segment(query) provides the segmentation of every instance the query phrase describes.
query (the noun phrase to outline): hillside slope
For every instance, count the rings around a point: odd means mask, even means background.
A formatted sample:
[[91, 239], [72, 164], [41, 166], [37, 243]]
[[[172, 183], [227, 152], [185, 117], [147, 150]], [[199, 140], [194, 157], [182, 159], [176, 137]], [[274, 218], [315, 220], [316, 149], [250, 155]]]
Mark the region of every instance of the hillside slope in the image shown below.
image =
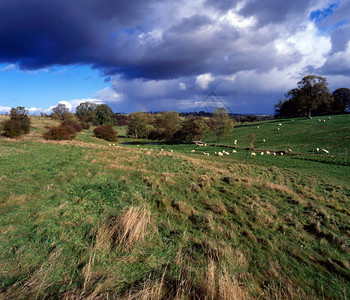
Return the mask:
[[[141, 147], [111, 146], [101, 141], [90, 143], [80, 141], [58, 142], [45, 142], [34, 134], [19, 140], [0, 139], [0, 216], [0, 298], [49, 298], [74, 299], [92, 298], [159, 299], [230, 299], [234, 298], [291, 299], [320, 298], [345, 299], [350, 296], [350, 212], [349, 208], [350, 188], [350, 167], [336, 165], [337, 173], [328, 173], [332, 165], [308, 161], [294, 160], [290, 157], [251, 157], [242, 152], [222, 158], [212, 155], [208, 157], [197, 153], [190, 154], [190, 145], [163, 146], [164, 152], [152, 145]], [[207, 147], [212, 154], [219, 149]], [[92, 133], [86, 131], [81, 134], [88, 136]]]

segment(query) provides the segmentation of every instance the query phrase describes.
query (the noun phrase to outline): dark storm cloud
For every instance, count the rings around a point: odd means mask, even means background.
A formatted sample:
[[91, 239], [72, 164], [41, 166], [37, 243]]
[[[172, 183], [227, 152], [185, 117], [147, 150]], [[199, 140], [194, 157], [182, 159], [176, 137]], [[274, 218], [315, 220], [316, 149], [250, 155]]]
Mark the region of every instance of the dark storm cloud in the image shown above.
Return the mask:
[[208, 17], [204, 15], [194, 15], [192, 16], [183, 18], [179, 23], [175, 25], [170, 28], [170, 31], [177, 32], [181, 32], [192, 31], [205, 25], [207, 25], [213, 23], [213, 21]]
[[138, 20], [145, 14], [150, 13], [149, 5], [151, 1], [140, 1], [135, 0], [121, 1], [106, 0], [102, 1], [96, 0], [53, 0], [49, 1], [33, 0], [1, 0], [0, 5], [0, 62], [18, 62], [22, 68], [34, 69], [56, 64], [87, 63], [94, 63], [104, 53], [104, 49], [108, 47], [109, 39], [114, 30], [129, 26], [134, 26], [138, 24]]
[[298, 23], [298, 18], [303, 16], [302, 12], [304, 12], [310, 5], [310, 1], [300, 0], [289, 1], [273, 0], [267, 0], [263, 1], [259, 0], [249, 0], [240, 11], [240, 15], [241, 14], [246, 17], [254, 16], [258, 21], [258, 25], [274, 24], [279, 23], [288, 22], [293, 21], [291, 22]]
[[239, 1], [235, 0], [206, 0], [205, 3], [206, 5], [217, 9], [222, 11], [226, 11], [231, 9], [235, 7]]

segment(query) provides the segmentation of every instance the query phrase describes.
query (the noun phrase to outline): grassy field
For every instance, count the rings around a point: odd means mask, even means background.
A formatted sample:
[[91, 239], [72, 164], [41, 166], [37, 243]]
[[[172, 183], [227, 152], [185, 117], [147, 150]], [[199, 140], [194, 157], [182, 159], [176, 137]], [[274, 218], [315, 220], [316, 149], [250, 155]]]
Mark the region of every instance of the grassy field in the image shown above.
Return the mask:
[[[320, 155], [250, 156], [250, 152], [238, 149], [238, 153], [223, 157], [214, 156], [224, 147], [196, 147], [192, 145], [147, 144], [138, 140], [134, 144], [109, 146], [108, 142], [94, 138], [91, 131], [82, 131], [74, 141], [58, 142], [46, 142], [40, 137], [47, 126], [52, 126], [56, 121], [35, 117], [33, 121], [33, 132], [17, 141], [0, 137], [0, 277], [0, 298], [120, 299], [348, 299], [350, 295], [350, 169], [345, 158]], [[232, 139], [238, 139], [238, 147], [245, 147], [244, 140], [251, 131], [257, 134], [256, 148], [282, 150], [290, 148], [311, 154], [316, 144], [337, 153], [345, 153], [349, 148], [349, 131], [342, 131], [350, 126], [350, 116], [335, 116], [324, 124], [314, 120], [286, 120], [254, 123], [250, 126], [237, 126], [232, 134], [220, 143], [229, 144]], [[283, 124], [277, 137], [273, 130], [279, 123]], [[309, 132], [318, 126], [323, 128], [320, 134]], [[257, 140], [263, 138], [267, 139], [264, 145]], [[201, 155], [203, 151], [210, 153], [209, 157]], [[289, 131], [288, 138], [281, 134]]]
[[233, 145], [234, 140], [237, 140], [237, 146], [242, 148], [249, 147], [249, 143], [247, 142], [248, 136], [252, 133], [256, 135], [256, 139], [254, 145], [255, 148], [271, 150], [286, 150], [289, 148], [296, 152], [300, 153], [317, 154], [316, 148], [324, 148], [330, 151], [334, 155], [350, 155], [350, 115], [337, 115], [328, 120], [328, 116], [316, 117], [311, 119], [301, 118], [292, 119], [274, 120], [249, 123], [237, 124], [231, 133], [217, 141], [216, 137], [211, 134], [207, 135], [204, 140], [211, 143], [217, 143], [229, 145]]

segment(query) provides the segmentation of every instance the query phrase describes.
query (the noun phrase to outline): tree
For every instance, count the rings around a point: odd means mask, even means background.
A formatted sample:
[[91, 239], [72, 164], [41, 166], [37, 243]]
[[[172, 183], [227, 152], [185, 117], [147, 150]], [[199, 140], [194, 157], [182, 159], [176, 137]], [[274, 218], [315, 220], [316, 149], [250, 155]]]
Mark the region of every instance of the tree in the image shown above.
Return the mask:
[[348, 88], [339, 88], [334, 91], [333, 92], [334, 101], [332, 105], [332, 112], [342, 114], [340, 113], [345, 113], [346, 111], [350, 111], [350, 89]]
[[81, 122], [92, 123], [93, 123], [96, 117], [95, 108], [96, 110], [97, 105], [94, 103], [89, 102], [85, 102], [78, 105], [76, 109], [76, 116]]
[[217, 138], [217, 142], [221, 136], [225, 135], [233, 129], [233, 121], [229, 116], [227, 112], [226, 108], [222, 107], [223, 108], [217, 108], [214, 112], [209, 124], [211, 129], [215, 134]]
[[23, 107], [19, 107], [15, 108], [12, 108], [10, 112], [10, 119], [2, 123], [2, 127], [4, 131], [4, 136], [12, 138], [22, 136], [20, 135], [29, 133], [30, 129], [30, 119], [28, 116], [28, 111]]
[[301, 108], [307, 115], [309, 119], [311, 116], [312, 110], [316, 110], [318, 108], [323, 104], [329, 105], [333, 101], [333, 97], [328, 88], [328, 84], [326, 78], [324, 77], [313, 75], [308, 75], [298, 82], [296, 96], [300, 102]]
[[157, 138], [166, 139], [171, 139], [175, 133], [179, 130], [181, 121], [179, 114], [176, 111], [170, 112], [165, 111], [155, 116], [154, 127], [156, 132]]
[[207, 122], [205, 118], [199, 117], [189, 116], [191, 117], [187, 118], [182, 122], [181, 127], [178, 134], [179, 139], [182, 141], [190, 142], [194, 140], [201, 140], [205, 132], [208, 131], [209, 127]]
[[96, 118], [94, 120], [94, 125], [114, 125], [114, 114], [111, 108], [106, 104], [99, 104], [101, 105], [97, 105], [94, 111], [95, 113]]
[[133, 113], [132, 112], [129, 116], [129, 122], [128, 126], [127, 135], [132, 136], [133, 136], [138, 139], [139, 138], [148, 138], [148, 136], [152, 130], [151, 121], [149, 116], [145, 113], [141, 111]]
[[56, 118], [60, 120], [65, 120], [67, 118], [69, 111], [65, 104], [59, 103], [57, 106], [52, 109], [52, 112], [51, 117]]

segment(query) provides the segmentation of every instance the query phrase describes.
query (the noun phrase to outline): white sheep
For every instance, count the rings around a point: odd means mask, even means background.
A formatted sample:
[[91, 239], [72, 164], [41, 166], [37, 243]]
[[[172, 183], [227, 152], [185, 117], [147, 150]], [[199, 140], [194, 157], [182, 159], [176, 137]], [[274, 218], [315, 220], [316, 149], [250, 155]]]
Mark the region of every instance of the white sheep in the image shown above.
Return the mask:
[[211, 154], [204, 152], [203, 151], [203, 155], [208, 156]]
[[195, 150], [191, 150], [191, 153], [195, 153]]
[[170, 150], [171, 153], [173, 153], [173, 150]]
[[232, 153], [237, 153], [237, 151], [235, 150], [233, 150]]
[[163, 152], [163, 149], [160, 149], [161, 152]]
[[321, 149], [321, 152], [324, 153], [329, 154], [330, 152], [329, 151], [325, 149]]
[[292, 122], [294, 122], [294, 119], [292, 119]]
[[270, 151], [266, 151], [266, 154], [269, 155], [271, 154]]
[[252, 152], [251, 155], [252, 156], [256, 156], [256, 153]]
[[264, 138], [263, 140], [264, 144], [266, 141]]
[[111, 143], [109, 143], [109, 146], [111, 146]]
[[316, 151], [319, 152], [321, 150], [318, 148], [316, 148]]
[[292, 152], [292, 149], [289, 149], [286, 151], [291, 152]]
[[237, 145], [237, 140], [234, 140], [234, 145]]
[[278, 130], [280, 130], [279, 126], [277, 129]]
[[273, 155], [276, 156], [276, 152], [273, 152]]
[[277, 124], [280, 126], [282, 126], [282, 123]]
[[261, 126], [257, 126], [257, 129], [261, 128], [259, 127]]
[[264, 152], [261, 152], [260, 155], [263, 156], [264, 154]]
[[321, 122], [321, 119], [317, 120], [320, 122]]
[[328, 117], [329, 121], [331, 118], [332, 117]]
[[323, 120], [324, 124], [326, 121], [327, 120]]
[[140, 145], [137, 145], [138, 148]]
[[225, 155], [221, 152], [218, 152], [217, 154], [218, 156], [222, 156]]
[[282, 151], [280, 154], [282, 157], [284, 155]]

